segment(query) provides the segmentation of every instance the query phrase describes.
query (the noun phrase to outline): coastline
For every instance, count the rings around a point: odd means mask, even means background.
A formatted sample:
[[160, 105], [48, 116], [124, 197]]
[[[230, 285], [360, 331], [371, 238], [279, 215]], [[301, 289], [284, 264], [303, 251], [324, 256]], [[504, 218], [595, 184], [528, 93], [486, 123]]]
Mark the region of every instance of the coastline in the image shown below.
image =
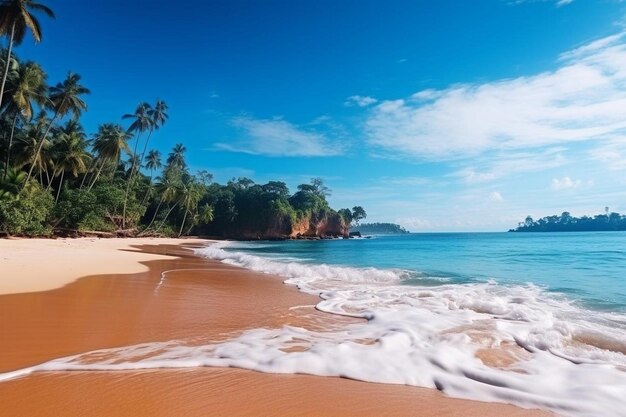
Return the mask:
[[[64, 356], [104, 348], [154, 341], [197, 338], [216, 340], [225, 339], [246, 329], [290, 325], [311, 327], [340, 325], [348, 319], [319, 312], [313, 308], [317, 297], [301, 293], [295, 287], [283, 285], [280, 278], [257, 273], [197, 257], [179, 245], [198, 245], [202, 240], [147, 239], [92, 239], [63, 241], [8, 240], [1, 244], [3, 273], [0, 282], [0, 322], [5, 342], [0, 349], [0, 371], [5, 372]], [[0, 414], [13, 415], [160, 415], [187, 414], [191, 416], [213, 413], [228, 415], [289, 415], [492, 416], [535, 416], [552, 414], [507, 405], [452, 399], [432, 389], [368, 383], [343, 379], [298, 375], [263, 374], [245, 370], [216, 368], [190, 368], [177, 370], [102, 372], [69, 372], [40, 373], [0, 383], [0, 395], [14, 400], [0, 405]], [[12, 265], [12, 276], [26, 277], [18, 286], [6, 284], [5, 265]]]

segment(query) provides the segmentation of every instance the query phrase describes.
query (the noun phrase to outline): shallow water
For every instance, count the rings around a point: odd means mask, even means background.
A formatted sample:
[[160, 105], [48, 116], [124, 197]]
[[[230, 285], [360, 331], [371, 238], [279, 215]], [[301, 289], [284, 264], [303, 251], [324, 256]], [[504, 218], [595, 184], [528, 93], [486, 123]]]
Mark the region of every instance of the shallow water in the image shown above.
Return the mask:
[[493, 280], [502, 284], [517, 284], [532, 283], [543, 287], [549, 291], [563, 293], [594, 308], [626, 312], [626, 232], [591, 232], [586, 233], [433, 233], [402, 235], [375, 236], [371, 239], [360, 239], [324, 241], [298, 241], [247, 243], [234, 243], [226, 249], [277, 259], [289, 259], [316, 264], [323, 264], [384, 269], [400, 269], [408, 271], [414, 279], [405, 283], [421, 285], [424, 278], [432, 278], [443, 283], [467, 283]]

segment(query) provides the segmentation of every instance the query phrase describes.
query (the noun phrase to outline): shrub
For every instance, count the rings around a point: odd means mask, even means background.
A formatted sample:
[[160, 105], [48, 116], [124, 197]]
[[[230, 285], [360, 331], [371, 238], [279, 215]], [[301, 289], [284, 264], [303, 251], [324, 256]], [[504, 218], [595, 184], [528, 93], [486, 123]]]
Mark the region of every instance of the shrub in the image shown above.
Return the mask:
[[48, 222], [51, 210], [54, 204], [54, 199], [52, 195], [44, 190], [38, 183], [32, 183], [19, 193], [18, 197], [12, 200], [0, 201], [0, 230], [16, 235], [40, 236], [49, 235], [51, 232], [51, 228]]

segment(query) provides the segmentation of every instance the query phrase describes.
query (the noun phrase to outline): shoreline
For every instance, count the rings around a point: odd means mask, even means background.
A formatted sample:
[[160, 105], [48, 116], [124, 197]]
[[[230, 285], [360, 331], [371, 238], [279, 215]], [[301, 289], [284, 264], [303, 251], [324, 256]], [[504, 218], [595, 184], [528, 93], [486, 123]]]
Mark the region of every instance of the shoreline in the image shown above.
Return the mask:
[[[280, 278], [250, 271], [197, 257], [180, 246], [201, 243], [188, 239], [165, 243], [160, 238], [146, 238], [134, 243], [125, 238], [103, 244], [101, 251], [115, 254], [96, 264], [92, 261], [102, 253], [84, 243], [82, 248], [64, 244], [56, 250], [71, 255], [59, 258], [58, 253], [38, 259], [37, 270], [68, 277], [80, 269], [68, 269], [67, 259], [89, 264], [92, 274], [64, 282], [63, 286], [48, 290], [29, 286], [30, 291], [0, 295], [0, 318], [5, 339], [10, 342], [0, 347], [0, 369], [5, 372], [60, 357], [92, 350], [151, 341], [197, 338], [216, 340], [227, 338], [246, 329], [290, 325], [307, 327], [340, 325], [348, 319], [319, 312], [314, 307], [317, 297], [299, 292], [295, 287], [284, 285]], [[7, 415], [47, 415], [58, 412], [64, 415], [169, 415], [184, 413], [192, 416], [213, 413], [233, 415], [260, 415], [270, 409], [272, 415], [309, 415], [474, 416], [547, 416], [551, 413], [523, 409], [508, 405], [453, 399], [431, 389], [369, 383], [344, 379], [299, 375], [276, 375], [229, 368], [189, 368], [191, 369], [109, 372], [39, 373], [0, 384], [0, 394], [15, 401], [0, 406]], [[3, 267], [12, 254], [1, 246]], [[102, 268], [112, 268], [116, 273], [100, 274]], [[123, 243], [131, 248], [111, 249]], [[0, 282], [0, 288], [6, 291], [7, 285]], [[14, 272], [22, 277], [22, 269]], [[43, 250], [38, 242], [36, 251]], [[63, 281], [54, 279], [55, 286]], [[164, 275], [167, 283], [161, 286]]]

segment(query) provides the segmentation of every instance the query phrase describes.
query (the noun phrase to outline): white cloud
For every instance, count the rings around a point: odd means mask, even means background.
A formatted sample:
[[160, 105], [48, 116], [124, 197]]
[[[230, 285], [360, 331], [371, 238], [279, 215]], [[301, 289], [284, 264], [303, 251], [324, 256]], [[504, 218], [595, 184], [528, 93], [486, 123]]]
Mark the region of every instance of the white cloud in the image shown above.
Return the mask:
[[376, 150], [420, 160], [450, 160], [471, 157], [490, 151], [505, 151], [527, 149], [584, 141], [612, 141], [626, 133], [626, 118], [623, 113], [626, 106], [626, 44], [622, 33], [593, 42], [561, 55], [558, 69], [532, 76], [475, 84], [462, 84], [439, 90], [430, 89], [418, 92], [407, 99], [385, 100], [372, 108], [365, 123], [365, 134], [368, 141]]
[[568, 176], [561, 178], [556, 178], [552, 179], [551, 186], [552, 189], [557, 191], [562, 190], [574, 189], [578, 188], [582, 186], [589, 186], [593, 185], [593, 181], [589, 180], [590, 181], [583, 181], [579, 179], [578, 180], [574, 180]]
[[501, 202], [504, 200], [502, 196], [499, 192], [495, 191], [493, 192], [491, 192], [488, 197], [488, 200], [492, 202]]
[[280, 118], [270, 119], [256, 119], [249, 117], [238, 117], [233, 120], [233, 124], [244, 133], [244, 138], [234, 143], [218, 143], [214, 145], [219, 149], [228, 151], [273, 156], [333, 156], [343, 153], [343, 148], [338, 145], [332, 144], [330, 139], [325, 135], [314, 130], [302, 128]]
[[378, 100], [372, 97], [366, 96], [354, 95], [347, 98], [344, 104], [347, 106], [352, 106], [365, 107], [369, 106], [378, 102]]
[[472, 161], [475, 164], [467, 166], [452, 173], [450, 176], [460, 178], [467, 183], [482, 183], [491, 181], [515, 174], [520, 174], [545, 170], [561, 166], [565, 164], [567, 160], [563, 155], [565, 148], [559, 147], [549, 147], [537, 152], [514, 152], [490, 154]]
[[602, 163], [607, 168], [611, 170], [622, 170], [626, 169], [626, 136], [621, 140], [617, 140], [591, 150], [589, 153], [591, 158]]
[[559, 7], [573, 3], [574, 0], [515, 0], [510, 2], [511, 4], [515, 4], [532, 3], [540, 1], [541, 2], [552, 2], [556, 3], [556, 6]]

